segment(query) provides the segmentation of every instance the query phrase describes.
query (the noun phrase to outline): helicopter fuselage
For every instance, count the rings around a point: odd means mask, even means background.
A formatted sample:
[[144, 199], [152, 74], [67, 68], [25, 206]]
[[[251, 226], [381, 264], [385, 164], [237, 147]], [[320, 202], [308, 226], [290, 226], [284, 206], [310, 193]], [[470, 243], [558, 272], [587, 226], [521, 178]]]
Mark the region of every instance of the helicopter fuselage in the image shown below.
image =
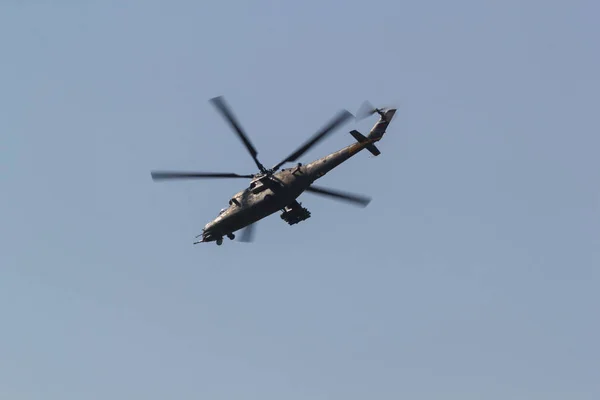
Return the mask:
[[305, 165], [299, 164], [272, 174], [259, 174], [253, 178], [248, 188], [235, 194], [229, 201], [229, 206], [221, 211], [217, 217], [206, 225], [202, 232], [200, 242], [209, 242], [216, 241], [221, 244], [224, 236], [233, 237], [233, 233], [278, 211], [283, 211], [282, 219], [288, 215], [298, 214], [286, 222], [291, 224], [309, 217], [310, 213], [295, 200], [317, 180], [359, 152], [380, 140], [396, 110], [392, 109], [386, 112], [386, 118], [381, 118], [371, 131], [369, 137], [345, 147], [340, 150]]

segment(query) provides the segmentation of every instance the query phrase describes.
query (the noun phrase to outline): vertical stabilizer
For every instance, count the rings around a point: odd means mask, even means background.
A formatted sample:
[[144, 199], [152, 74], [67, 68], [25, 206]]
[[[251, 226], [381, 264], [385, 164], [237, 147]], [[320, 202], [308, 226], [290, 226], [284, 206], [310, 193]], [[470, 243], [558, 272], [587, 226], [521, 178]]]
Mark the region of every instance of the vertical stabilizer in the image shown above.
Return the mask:
[[368, 135], [367, 134], [367, 138], [373, 141], [377, 141], [381, 139], [385, 133], [388, 126], [395, 114], [396, 109], [389, 109], [385, 110], [377, 110], [380, 116], [380, 118], [375, 124]]

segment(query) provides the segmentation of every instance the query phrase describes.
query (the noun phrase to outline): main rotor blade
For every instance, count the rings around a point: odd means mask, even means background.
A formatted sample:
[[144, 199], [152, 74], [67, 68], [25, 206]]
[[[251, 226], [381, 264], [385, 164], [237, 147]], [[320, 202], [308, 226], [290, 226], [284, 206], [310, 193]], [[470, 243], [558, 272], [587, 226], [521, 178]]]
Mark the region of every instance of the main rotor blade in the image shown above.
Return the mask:
[[240, 242], [244, 242], [248, 243], [253, 242], [254, 238], [255, 228], [256, 223], [252, 223], [242, 229], [241, 235], [239, 239]]
[[315, 186], [311, 186], [305, 191], [320, 195], [328, 196], [335, 199], [345, 201], [362, 207], [366, 207], [370, 202], [371, 198], [360, 195], [328, 189], [323, 188]]
[[213, 173], [191, 172], [167, 171], [152, 171], [151, 174], [153, 181], [172, 180], [190, 179], [207, 178], [252, 178], [254, 175], [243, 175], [232, 173]]
[[248, 135], [244, 131], [228, 105], [226, 103], [222, 96], [219, 96], [209, 100], [221, 114], [241, 140], [244, 144], [247, 149], [261, 172], [265, 171], [264, 166], [260, 162], [257, 157], [258, 152], [250, 141]]
[[345, 110], [340, 110], [337, 114], [331, 121], [296, 150], [285, 159], [272, 168], [277, 171], [284, 163], [296, 161], [298, 158], [311, 148], [318, 142], [334, 131], [334, 130], [353, 117], [349, 111]]

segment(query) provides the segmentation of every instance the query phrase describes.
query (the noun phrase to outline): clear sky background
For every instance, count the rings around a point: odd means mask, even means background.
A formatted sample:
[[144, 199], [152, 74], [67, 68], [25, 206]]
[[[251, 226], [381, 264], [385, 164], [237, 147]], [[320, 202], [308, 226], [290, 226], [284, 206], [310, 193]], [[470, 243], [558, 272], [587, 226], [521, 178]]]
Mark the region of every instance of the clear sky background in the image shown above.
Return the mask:
[[[0, 6], [0, 218], [0, 398], [53, 400], [130, 399], [457, 399], [600, 399], [600, 138], [600, 55], [597, 1], [260, 1], [28, 1], [4, 0]], [[151, 169], [177, 169], [255, 172], [255, 164], [207, 99], [224, 94], [250, 135], [264, 164], [273, 166], [318, 129], [342, 107], [355, 112], [364, 100], [400, 108], [374, 158], [364, 151], [324, 178], [321, 185], [373, 196], [366, 210], [307, 194], [300, 198], [313, 217], [291, 228], [275, 215], [258, 225], [255, 244], [192, 245], [193, 239], [246, 180], [152, 183]], [[353, 142], [348, 130], [369, 131], [376, 117], [347, 125], [301, 159], [305, 163]]]

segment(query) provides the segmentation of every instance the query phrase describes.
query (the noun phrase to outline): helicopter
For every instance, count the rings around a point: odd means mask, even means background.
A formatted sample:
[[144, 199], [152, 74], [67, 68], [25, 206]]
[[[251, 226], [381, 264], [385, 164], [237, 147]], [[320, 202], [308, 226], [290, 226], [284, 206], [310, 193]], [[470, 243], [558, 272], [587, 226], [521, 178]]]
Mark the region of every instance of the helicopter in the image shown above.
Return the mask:
[[367, 100], [362, 104], [356, 118], [364, 118], [378, 113], [379, 118], [366, 137], [356, 129], [349, 132], [356, 141], [342, 149], [307, 164], [297, 163], [294, 167], [279, 169], [286, 163], [296, 162], [306, 152], [339, 127], [355, 117], [347, 110], [341, 110], [322, 128], [287, 157], [267, 170], [257, 157], [258, 152], [223, 97], [219, 96], [209, 100], [225, 120], [243, 143], [260, 171], [253, 174], [167, 171], [151, 171], [151, 176], [154, 181], [212, 178], [237, 178], [250, 179], [249, 186], [230, 197], [228, 207], [221, 209], [216, 218], [205, 225], [194, 244], [214, 242], [219, 246], [223, 244], [223, 238], [235, 239], [235, 232], [241, 230], [240, 242], [252, 242], [256, 222], [279, 211], [281, 219], [290, 225], [294, 225], [311, 217], [311, 212], [296, 200], [303, 192], [307, 192], [365, 207], [369, 204], [371, 198], [316, 186], [314, 182], [365, 148], [374, 156], [380, 155], [380, 151], [375, 145], [384, 135], [388, 126], [396, 112], [395, 108], [380, 109], [373, 107]]

